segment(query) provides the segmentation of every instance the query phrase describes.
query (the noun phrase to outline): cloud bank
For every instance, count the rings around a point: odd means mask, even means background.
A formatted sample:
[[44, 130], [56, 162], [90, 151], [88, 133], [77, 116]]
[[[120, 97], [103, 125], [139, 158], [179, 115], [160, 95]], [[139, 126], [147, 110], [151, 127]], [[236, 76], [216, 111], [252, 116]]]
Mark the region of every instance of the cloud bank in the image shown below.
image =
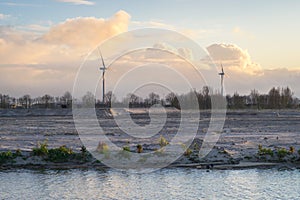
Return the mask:
[[[101, 42], [117, 34], [127, 31], [131, 23], [129, 14], [124, 11], [119, 11], [108, 19], [89, 17], [79, 17], [66, 20], [47, 29], [32, 25], [30, 29], [25, 30], [4, 26], [0, 26], [0, 93], [5, 93], [18, 96], [28, 93], [34, 96], [49, 93], [55, 95], [60, 95], [67, 90], [71, 90], [77, 70], [86, 55]], [[291, 70], [286, 68], [268, 69], [253, 61], [248, 51], [234, 44], [213, 44], [206, 48], [217, 66], [223, 64], [225, 71], [230, 77], [225, 77], [225, 85], [227, 93], [231, 94], [236, 91], [245, 94], [249, 93], [251, 89], [255, 88], [262, 92], [267, 92], [272, 86], [289, 86], [294, 90], [296, 95], [300, 97], [300, 70], [296, 69]], [[159, 47], [178, 54], [187, 59], [195, 59], [190, 50], [183, 47], [179, 47], [175, 48], [163, 43], [158, 43], [153, 45], [153, 47]], [[205, 78], [218, 77], [219, 68], [213, 70], [203, 69], [207, 75]], [[155, 55], [150, 52], [146, 55], [151, 59], [155, 60]], [[220, 85], [218, 78], [214, 88], [218, 89]], [[136, 56], [140, 57], [145, 56], [138, 54]], [[193, 80], [196, 82], [200, 80]]]
[[[19, 30], [11, 27], [4, 26], [0, 26], [0, 89], [1, 93], [6, 93], [14, 95], [20, 95], [27, 91], [34, 94], [39, 94], [42, 92], [55, 93], [62, 92], [65, 90], [71, 90], [75, 75], [79, 66], [87, 53], [101, 42], [106, 39], [122, 32], [127, 31], [130, 19], [130, 15], [124, 11], [119, 11], [108, 19], [89, 17], [84, 18], [80, 17], [67, 20], [59, 24], [53, 26], [45, 33]], [[62, 91], [58, 91], [60, 88]], [[57, 86], [62, 85], [62, 87]]]
[[252, 61], [250, 56], [247, 50], [242, 49], [236, 45], [232, 44], [214, 44], [207, 47], [207, 49], [214, 62], [218, 64], [221, 63], [225, 67], [229, 69], [234, 71], [238, 71], [246, 73], [250, 75], [262, 75], [263, 73], [262, 67], [258, 64]]
[[300, 89], [299, 85], [300, 81], [300, 69], [295, 69], [279, 68], [271, 69], [263, 68], [260, 64], [253, 62], [247, 50], [243, 50], [243, 49], [234, 44], [213, 44], [209, 46], [208, 45], [207, 49], [213, 61], [217, 66], [220, 71], [220, 63], [224, 66], [225, 73], [230, 76], [225, 77], [225, 86], [228, 94], [232, 94], [237, 91], [243, 94], [248, 94], [253, 89], [257, 89], [263, 93], [267, 93], [271, 88], [279, 86], [284, 87], [288, 86], [292, 88], [297, 96], [300, 96]]

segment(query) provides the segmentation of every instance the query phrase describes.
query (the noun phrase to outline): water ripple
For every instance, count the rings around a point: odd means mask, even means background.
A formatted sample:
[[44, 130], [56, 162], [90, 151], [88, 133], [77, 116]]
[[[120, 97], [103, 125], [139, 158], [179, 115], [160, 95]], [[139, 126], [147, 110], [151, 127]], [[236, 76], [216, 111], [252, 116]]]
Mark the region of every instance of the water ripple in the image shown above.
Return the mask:
[[0, 186], [0, 199], [105, 199], [146, 199], [232, 199], [300, 199], [300, 171], [254, 170], [216, 171], [206, 172], [205, 170], [187, 169], [165, 169], [149, 174], [131, 174], [123, 173], [111, 170], [100, 171], [94, 170], [71, 170], [57, 171], [53, 170], [45, 171], [32, 171], [28, 170], [4, 171], [0, 172], [1, 185]]

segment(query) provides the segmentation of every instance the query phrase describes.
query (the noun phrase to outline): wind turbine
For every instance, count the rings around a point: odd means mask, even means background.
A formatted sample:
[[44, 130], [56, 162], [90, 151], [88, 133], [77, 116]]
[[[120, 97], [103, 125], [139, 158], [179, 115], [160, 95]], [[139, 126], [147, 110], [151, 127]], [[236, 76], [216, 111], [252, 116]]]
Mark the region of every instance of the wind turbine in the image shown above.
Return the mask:
[[102, 67], [100, 67], [100, 69], [102, 72], [102, 78], [103, 76], [102, 85], [103, 86], [102, 93], [103, 91], [102, 96], [102, 102], [104, 105], [105, 101], [105, 73], [107, 69], [105, 64], [104, 61], [102, 54], [99, 48], [98, 47], [98, 51], [101, 57], [102, 63]]
[[222, 69], [220, 70], [222, 70], [221, 73], [218, 74], [221, 76], [221, 94], [223, 97], [223, 91], [224, 83], [223, 85], [224, 81], [224, 75], [225, 75], [222, 63], [221, 64]]

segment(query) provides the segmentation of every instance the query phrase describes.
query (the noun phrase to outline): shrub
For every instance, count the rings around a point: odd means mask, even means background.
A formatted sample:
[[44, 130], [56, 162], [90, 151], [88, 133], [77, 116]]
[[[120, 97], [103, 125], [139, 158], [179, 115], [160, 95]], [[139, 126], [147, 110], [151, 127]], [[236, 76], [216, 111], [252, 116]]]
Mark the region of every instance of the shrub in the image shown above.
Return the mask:
[[182, 149], [185, 150], [184, 153], [185, 156], [191, 156], [189, 155], [193, 152], [192, 151], [189, 147], [188, 149], [186, 145], [182, 143], [181, 146]]
[[99, 143], [97, 149], [98, 152], [101, 153], [105, 154], [108, 153], [109, 149], [109, 147], [106, 143], [100, 142]]
[[159, 141], [160, 146], [163, 147], [168, 145], [169, 143], [161, 134]]
[[33, 153], [33, 155], [38, 156], [47, 156], [48, 154], [48, 146], [47, 141], [42, 142], [44, 143], [38, 143], [38, 146], [37, 147], [32, 149]]
[[64, 145], [58, 148], [50, 149], [48, 152], [48, 160], [54, 162], [64, 162], [69, 160], [74, 153], [72, 150], [73, 149], [68, 148]]
[[130, 152], [130, 147], [128, 146], [124, 146], [123, 149], [123, 151], [126, 151]]
[[259, 148], [258, 154], [261, 155], [268, 155], [273, 156], [274, 155], [274, 151], [273, 153], [272, 149], [268, 148], [263, 148], [260, 144], [258, 148]]
[[6, 151], [8, 152], [1, 152], [0, 155], [0, 163], [4, 163], [8, 161], [13, 159], [14, 158], [12, 152], [10, 151]]
[[88, 153], [87, 152], [87, 150], [85, 146], [81, 146], [81, 150], [80, 150], [82, 154]]
[[278, 150], [277, 153], [277, 154], [279, 158], [284, 158], [289, 152], [284, 148], [282, 148]]
[[295, 148], [292, 146], [289, 148], [289, 152], [292, 154], [295, 152]]
[[21, 156], [22, 155], [22, 151], [19, 149], [17, 149], [15, 153], [16, 156]]
[[300, 150], [299, 148], [298, 153], [300, 156]]
[[85, 146], [84, 145], [80, 147], [82, 148], [80, 149], [81, 153], [79, 153], [75, 154], [75, 158], [78, 160], [85, 162], [89, 161], [92, 157], [92, 156], [87, 150]]
[[142, 153], [143, 152], [143, 148], [141, 144], [138, 144], [137, 147], [137, 151], [138, 153]]
[[185, 156], [190, 156], [192, 154], [192, 150], [189, 148], [187, 149], [186, 150], [184, 153]]

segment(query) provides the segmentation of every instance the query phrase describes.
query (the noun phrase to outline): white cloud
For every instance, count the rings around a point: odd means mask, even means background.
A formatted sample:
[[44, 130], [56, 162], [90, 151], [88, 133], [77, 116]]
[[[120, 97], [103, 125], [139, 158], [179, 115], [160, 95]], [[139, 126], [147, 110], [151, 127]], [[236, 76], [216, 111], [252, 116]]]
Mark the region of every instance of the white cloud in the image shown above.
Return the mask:
[[[34, 95], [40, 95], [41, 93], [62, 94], [64, 90], [71, 90], [76, 71], [83, 59], [83, 55], [106, 39], [117, 34], [127, 31], [130, 23], [130, 15], [124, 11], [120, 11], [108, 19], [90, 17], [80, 17], [66, 20], [49, 28], [37, 25], [30, 25], [22, 30], [4, 26], [0, 27], [0, 91], [3, 93], [8, 93], [16, 96], [27, 93]], [[231, 94], [236, 91], [243, 93], [249, 93], [251, 89], [255, 88], [262, 92], [267, 92], [272, 86], [289, 86], [294, 90], [296, 95], [300, 96], [299, 79], [300, 81], [300, 70], [277, 69], [269, 70], [264, 70], [259, 64], [252, 61], [250, 54], [245, 50], [233, 44], [212, 44], [207, 49], [217, 66], [222, 61], [227, 74], [231, 76], [225, 78], [225, 83], [226, 91]], [[188, 59], [193, 59], [194, 56], [189, 49], [178, 47], [173, 47], [167, 44], [161, 43], [156, 43], [153, 47], [159, 47], [176, 53]], [[204, 68], [208, 75], [203, 77], [209, 80], [218, 79], [218, 71]], [[148, 58], [157, 61], [157, 53], [149, 51], [147, 51]], [[143, 52], [137, 53], [132, 57], [143, 59], [145, 55]], [[173, 56], [169, 58], [174, 63], [177, 58]], [[219, 88], [219, 80], [213, 88]], [[188, 73], [193, 72], [181, 70], [182, 73]], [[164, 25], [152, 23], [158, 27]], [[200, 81], [192, 78], [196, 84]], [[166, 54], [159, 52], [163, 56], [170, 56]], [[179, 64], [175, 65], [180, 71]], [[125, 66], [131, 64], [126, 61]], [[120, 63], [120, 67], [124, 67], [123, 63]], [[139, 59], [132, 60], [138, 63]]]
[[[0, 26], [0, 91], [10, 93], [8, 94], [17, 95], [27, 88], [33, 94], [40, 92], [56, 93], [61, 91], [54, 92], [62, 85], [61, 90], [71, 89], [77, 69], [87, 53], [101, 42], [117, 34], [127, 31], [130, 15], [123, 11], [119, 11], [109, 19], [95, 18], [79, 18], [69, 19], [59, 24], [53, 26], [46, 31], [43, 27], [34, 25], [22, 30], [4, 26]], [[39, 88], [34, 86], [39, 84]]]
[[56, 0], [60, 2], [70, 3], [78, 5], [94, 5], [95, 3], [91, 1], [85, 0]]
[[122, 32], [127, 31], [130, 18], [130, 15], [124, 11], [119, 11], [111, 18], [106, 20], [102, 18], [86, 17], [84, 18], [80, 17], [71, 19], [67, 19], [66, 21], [62, 23], [52, 27], [48, 33], [44, 35], [43, 40], [44, 40], [52, 44], [63, 44], [71, 46], [81, 47], [92, 46], [96, 45], [103, 40]]
[[[90, 17], [86, 18], [78, 17], [80, 18], [69, 19], [57, 25], [55, 25], [47, 32], [41, 36], [40, 34], [36, 34], [36, 30], [32, 32], [22, 31], [7, 27], [0, 27], [0, 41], [2, 45], [0, 47], [0, 64], [26, 64], [39, 64], [65, 62], [72, 62], [83, 58], [79, 57], [87, 53], [91, 49], [97, 46], [102, 41], [110, 37], [123, 32], [127, 31], [130, 15], [123, 11], [119, 11], [114, 16], [109, 19], [95, 18]], [[44, 27], [36, 26], [32, 26], [33, 29], [44, 30]]]
[[263, 71], [260, 65], [252, 61], [250, 56], [247, 50], [242, 49], [236, 45], [232, 44], [212, 44], [214, 45], [210, 45], [207, 49], [213, 61], [217, 64], [222, 63], [224, 67], [231, 70], [243, 72], [250, 75], [262, 75]]
[[[220, 69], [219, 64], [222, 63], [224, 67], [225, 73], [230, 76], [225, 77], [225, 86], [227, 94], [232, 94], [237, 91], [241, 94], [249, 94], [252, 89], [256, 89], [262, 93], [266, 93], [273, 87], [284, 87], [288, 86], [292, 88], [296, 96], [300, 97], [300, 89], [299, 85], [300, 75], [300, 69], [296, 69], [292, 70], [286, 68], [264, 69], [259, 64], [252, 61], [250, 56], [247, 50], [242, 49], [236, 45], [232, 44], [214, 44], [207, 47], [207, 49], [213, 61], [218, 67], [218, 72]], [[212, 71], [207, 71], [206, 74], [207, 74], [206, 78], [210, 78], [217, 75], [217, 72], [212, 73]], [[218, 82], [214, 87], [219, 88]]]

